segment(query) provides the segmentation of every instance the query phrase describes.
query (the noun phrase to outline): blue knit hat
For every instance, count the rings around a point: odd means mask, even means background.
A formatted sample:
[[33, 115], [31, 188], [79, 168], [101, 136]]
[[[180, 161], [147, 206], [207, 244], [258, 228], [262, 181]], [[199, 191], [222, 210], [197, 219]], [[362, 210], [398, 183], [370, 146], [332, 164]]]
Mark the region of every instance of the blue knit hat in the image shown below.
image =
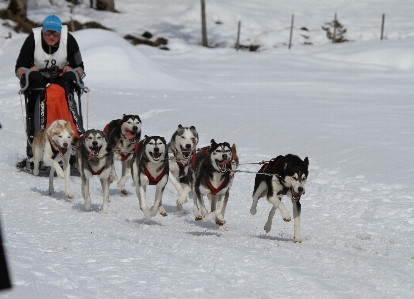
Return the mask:
[[43, 30], [53, 30], [57, 32], [61, 32], [62, 25], [62, 21], [55, 15], [51, 15], [47, 17], [46, 17], [43, 23]]

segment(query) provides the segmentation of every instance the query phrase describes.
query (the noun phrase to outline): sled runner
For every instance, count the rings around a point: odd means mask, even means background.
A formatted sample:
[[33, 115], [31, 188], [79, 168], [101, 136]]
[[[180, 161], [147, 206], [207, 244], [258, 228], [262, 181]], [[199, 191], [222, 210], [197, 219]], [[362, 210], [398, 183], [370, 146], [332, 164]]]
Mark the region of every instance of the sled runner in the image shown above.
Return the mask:
[[[50, 79], [51, 83], [44, 88], [33, 88], [29, 87], [29, 75], [31, 70], [27, 69], [23, 79], [20, 83], [21, 85], [20, 94], [24, 94], [24, 98], [26, 114], [26, 119], [25, 119], [27, 140], [29, 148], [40, 130], [46, 128], [49, 124], [58, 119], [69, 121], [75, 133], [74, 140], [72, 147], [76, 148], [76, 144], [80, 137], [85, 131], [83, 127], [83, 121], [81, 101], [81, 95], [89, 91], [84, 85], [82, 80], [86, 75], [79, 76], [77, 68], [72, 71], [76, 80], [70, 88], [66, 81], [63, 85], [55, 82], [59, 77], [59, 74], [63, 71], [55, 66], [39, 70], [45, 77]], [[49, 172], [49, 167], [44, 167], [40, 166], [40, 176], [48, 176]], [[31, 168], [30, 164], [26, 159], [26, 165], [25, 170], [31, 173]], [[34, 105], [34, 112], [33, 117], [30, 117], [30, 110], [33, 108], [28, 105]], [[74, 155], [71, 159], [71, 166], [73, 166], [75, 161]], [[71, 174], [78, 171], [71, 167]], [[36, 99], [33, 98], [33, 94], [37, 94]], [[75, 98], [75, 93], [77, 96], [77, 101]]]

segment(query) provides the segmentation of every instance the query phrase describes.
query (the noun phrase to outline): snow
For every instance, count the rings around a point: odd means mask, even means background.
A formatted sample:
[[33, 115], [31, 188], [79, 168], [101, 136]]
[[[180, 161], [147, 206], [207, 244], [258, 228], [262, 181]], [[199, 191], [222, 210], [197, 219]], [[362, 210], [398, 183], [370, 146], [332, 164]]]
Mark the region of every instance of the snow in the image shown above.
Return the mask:
[[[412, 1], [344, 1], [232, 1], [206, 0], [209, 42], [216, 47], [207, 49], [200, 46], [200, 1], [177, 0], [169, 1], [116, 0], [117, 14], [90, 10], [85, 4], [75, 8], [73, 18], [84, 22], [96, 20], [115, 31], [92, 29], [75, 32], [82, 54], [87, 75], [85, 82], [92, 92], [83, 96], [84, 119], [89, 128], [103, 129], [109, 121], [130, 113], [139, 114], [143, 122], [143, 134], [164, 136], [169, 139], [179, 124], [196, 127], [200, 135], [199, 146], [208, 145], [211, 139], [237, 144], [241, 170], [255, 172], [260, 168], [255, 163], [282, 154], [293, 153], [310, 160], [310, 173], [302, 203], [301, 229], [303, 243], [293, 243], [293, 222], [284, 223], [277, 211], [269, 234], [262, 230], [271, 207], [263, 198], [259, 201], [257, 215], [249, 213], [255, 175], [244, 171], [236, 174], [226, 213], [226, 230], [217, 228], [213, 222], [195, 222], [190, 201], [184, 205], [185, 215], [176, 213], [176, 190], [168, 183], [163, 201], [169, 216], [146, 220], [139, 208], [134, 186], [127, 182], [128, 196], [121, 195], [115, 183], [111, 185], [109, 212], [102, 214], [102, 191], [98, 179], [91, 180], [92, 211], [84, 211], [79, 177], [71, 177], [71, 187], [75, 197], [71, 202], [65, 198], [63, 180], [55, 178], [55, 194], [48, 196], [48, 179], [19, 172], [14, 166], [25, 154], [25, 138], [18, 81], [14, 76], [14, 63], [26, 35], [13, 33], [12, 39], [4, 39], [10, 29], [0, 24], [0, 123], [0, 201], [2, 230], [14, 289], [0, 293], [0, 298], [295, 298], [414, 298], [414, 177], [413, 90], [414, 70]], [[57, 13], [65, 22], [71, 16], [66, 1], [29, 1], [29, 18], [39, 22], [49, 13]], [[128, 33], [138, 36], [146, 30], [169, 39], [169, 52], [145, 46], [133, 46], [121, 38]], [[332, 20], [335, 12], [348, 31], [349, 43], [330, 44], [320, 26]], [[260, 52], [234, 51], [238, 20], [242, 21], [241, 44], [262, 44]], [[313, 46], [305, 46], [300, 34], [302, 25], [309, 28]], [[293, 12], [295, 16], [293, 47], [288, 51], [289, 25]], [[385, 40], [379, 41], [382, 13], [386, 13]], [[149, 204], [153, 202], [154, 189], [148, 187]], [[284, 202], [292, 216], [292, 204], [285, 197]]]

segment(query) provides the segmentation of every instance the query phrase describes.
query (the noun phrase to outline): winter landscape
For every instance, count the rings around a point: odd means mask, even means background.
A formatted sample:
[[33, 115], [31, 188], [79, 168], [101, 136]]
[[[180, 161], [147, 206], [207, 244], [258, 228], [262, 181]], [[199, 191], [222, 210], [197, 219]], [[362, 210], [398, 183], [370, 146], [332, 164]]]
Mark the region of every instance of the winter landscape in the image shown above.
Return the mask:
[[[414, 0], [354, 0], [232, 1], [206, 0], [207, 26], [209, 48], [201, 47], [200, 0], [115, 0], [116, 13], [97, 11], [89, 7], [89, 0], [78, 6], [71, 13], [66, 1], [28, 0], [28, 18], [40, 23], [48, 14], [57, 14], [64, 22], [72, 18], [82, 23], [96, 21], [113, 30], [87, 29], [74, 32], [82, 53], [86, 75], [85, 82], [91, 92], [82, 96], [84, 127], [102, 129], [110, 121], [125, 114], [137, 114], [142, 118], [142, 134], [163, 136], [169, 140], [179, 124], [196, 127], [200, 135], [199, 147], [208, 145], [211, 139], [237, 144], [241, 173], [236, 173], [227, 208], [225, 229], [220, 229], [212, 222], [195, 222], [191, 201], [183, 205], [186, 215], [176, 212], [176, 192], [171, 183], [167, 185], [163, 200], [168, 216], [145, 220], [130, 179], [127, 184], [128, 195], [122, 195], [115, 184], [111, 184], [109, 212], [102, 214], [102, 190], [98, 178], [91, 181], [92, 211], [84, 210], [79, 177], [70, 177], [74, 200], [66, 200], [63, 179], [55, 178], [55, 194], [48, 195], [48, 179], [21, 172], [14, 165], [25, 156], [25, 132], [18, 80], [14, 75], [14, 65], [26, 34], [12, 32], [12, 38], [6, 38], [10, 30], [1, 19], [0, 32], [0, 200], [1, 226], [13, 288], [0, 293], [0, 298], [132, 298], [414, 298], [414, 101]], [[289, 153], [309, 158], [309, 178], [302, 198], [301, 243], [293, 242], [293, 222], [284, 222], [277, 211], [270, 232], [262, 230], [271, 206], [264, 198], [259, 201], [257, 215], [250, 215], [254, 177], [260, 166], [255, 163]], [[128, 34], [139, 36], [146, 31], [168, 40], [168, 51], [142, 45], [133, 46], [122, 37]], [[349, 42], [332, 44], [321, 27], [333, 20], [335, 14], [346, 29]], [[241, 24], [240, 44], [260, 46], [257, 52], [234, 49], [239, 20]], [[294, 17], [292, 47], [288, 49], [292, 13]], [[292, 205], [286, 196], [283, 201], [292, 216]], [[381, 21], [385, 13], [384, 37], [381, 41]], [[149, 186], [149, 204], [153, 202], [154, 190]], [[0, 9], [6, 8], [8, 1], [1, 0]]]

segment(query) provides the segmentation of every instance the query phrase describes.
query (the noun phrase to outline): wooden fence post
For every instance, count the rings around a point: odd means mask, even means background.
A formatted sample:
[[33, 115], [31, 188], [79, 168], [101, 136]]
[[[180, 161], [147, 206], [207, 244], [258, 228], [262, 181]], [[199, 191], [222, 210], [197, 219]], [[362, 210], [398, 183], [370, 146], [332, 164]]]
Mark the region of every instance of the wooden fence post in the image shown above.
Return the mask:
[[202, 28], [202, 46], [207, 47], [208, 47], [207, 34], [206, 23], [205, 6], [205, 0], [201, 0], [201, 10]]
[[294, 14], [292, 14], [291, 23], [290, 33], [289, 44], [288, 49], [291, 49], [292, 38], [293, 30], [294, 18]]
[[235, 47], [237, 51], [239, 50], [240, 46], [239, 40], [240, 38], [241, 22], [240, 20], [238, 23], [238, 29], [236, 42]]
[[382, 19], [381, 34], [381, 38], [379, 39], [383, 40], [384, 26], [385, 18], [385, 14], [382, 15]]

